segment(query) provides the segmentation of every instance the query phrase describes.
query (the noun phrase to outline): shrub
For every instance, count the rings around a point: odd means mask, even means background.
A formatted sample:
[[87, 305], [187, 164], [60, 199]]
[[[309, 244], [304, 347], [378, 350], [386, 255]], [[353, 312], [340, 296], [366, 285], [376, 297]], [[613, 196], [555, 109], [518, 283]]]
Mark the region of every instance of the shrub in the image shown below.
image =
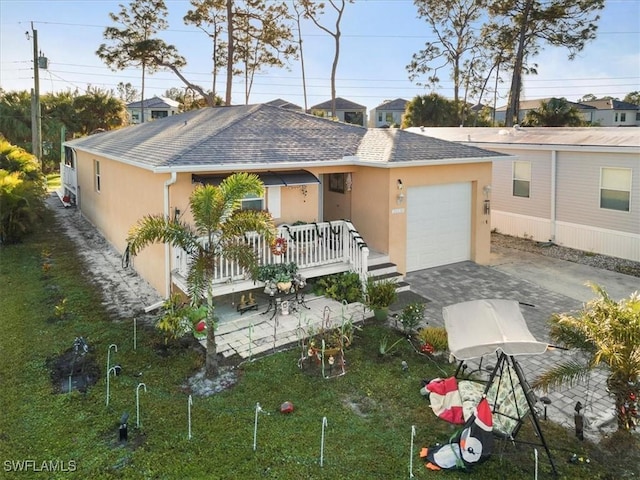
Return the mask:
[[351, 303], [361, 301], [363, 296], [362, 285], [359, 275], [354, 272], [343, 272], [345, 273], [335, 274], [320, 278], [316, 283], [319, 293], [340, 302], [345, 301]]
[[395, 282], [391, 280], [377, 280], [373, 277], [369, 277], [367, 280], [366, 291], [367, 296], [366, 303], [369, 308], [373, 310], [387, 308], [397, 300], [397, 286]]
[[427, 351], [429, 353], [443, 352], [448, 350], [448, 339], [446, 329], [443, 327], [424, 327], [418, 331], [417, 336], [423, 347], [423, 351]]
[[413, 331], [419, 324], [424, 318], [425, 308], [425, 304], [417, 302], [413, 302], [405, 306], [402, 311], [400, 315], [399, 319], [403, 326], [405, 332], [409, 333]]

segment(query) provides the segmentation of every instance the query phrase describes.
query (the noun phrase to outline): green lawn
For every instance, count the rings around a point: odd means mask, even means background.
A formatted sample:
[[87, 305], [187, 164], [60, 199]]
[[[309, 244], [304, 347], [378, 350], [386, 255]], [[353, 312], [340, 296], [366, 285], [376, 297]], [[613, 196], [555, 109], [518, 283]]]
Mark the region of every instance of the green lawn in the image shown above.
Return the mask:
[[[209, 398], [193, 397], [191, 441], [187, 437], [187, 390], [182, 386], [203, 364], [202, 354], [191, 348], [172, 348], [166, 356], [157, 348], [162, 341], [152, 329], [138, 329], [138, 349], [133, 349], [132, 321], [115, 321], [107, 316], [96, 287], [86, 280], [74, 247], [48, 217], [38, 232], [22, 244], [0, 248], [0, 306], [2, 330], [0, 337], [0, 440], [1, 478], [18, 478], [291, 479], [409, 479], [411, 427], [416, 429], [413, 463], [414, 478], [514, 479], [534, 477], [533, 447], [499, 442], [491, 459], [471, 472], [429, 472], [417, 456], [421, 447], [447, 441], [455, 428], [435, 417], [418, 391], [421, 379], [451, 374], [451, 366], [432, 363], [402, 342], [392, 357], [378, 357], [378, 344], [385, 335], [399, 336], [371, 323], [364, 326], [347, 352], [348, 374], [325, 381], [316, 373], [297, 369], [298, 351], [281, 352], [238, 367], [239, 382], [231, 389]], [[573, 432], [546, 422], [541, 422], [562, 477], [568, 479], [614, 479], [638, 476], [637, 462], [629, 461], [629, 439], [616, 443], [616, 453], [575, 439]], [[100, 370], [100, 380], [84, 394], [74, 391], [71, 395], [55, 393], [50, 378], [49, 361], [71, 347], [76, 336], [85, 336]], [[75, 472], [16, 472], [10, 471], [21, 460], [33, 460], [40, 470], [43, 462], [54, 462]], [[117, 344], [110, 361], [122, 365], [122, 375], [110, 379], [110, 403], [107, 408], [105, 370], [109, 344]], [[130, 413], [129, 441], [123, 445], [118, 440], [119, 419], [124, 410]], [[136, 428], [136, 386], [143, 381], [149, 391], [140, 391], [141, 429]], [[253, 450], [254, 417], [258, 401], [264, 410], [259, 415], [257, 449]], [[323, 416], [327, 418], [323, 468], [319, 464]], [[551, 478], [544, 452], [540, 449], [540, 478]], [[286, 416], [277, 412], [281, 403], [288, 400], [296, 406], [295, 412]], [[571, 464], [566, 461], [573, 452], [590, 459], [590, 463]], [[61, 317], [54, 313], [64, 298], [66, 302]], [[531, 439], [531, 430], [527, 425], [520, 436]], [[410, 365], [407, 373], [401, 370], [402, 359]]]

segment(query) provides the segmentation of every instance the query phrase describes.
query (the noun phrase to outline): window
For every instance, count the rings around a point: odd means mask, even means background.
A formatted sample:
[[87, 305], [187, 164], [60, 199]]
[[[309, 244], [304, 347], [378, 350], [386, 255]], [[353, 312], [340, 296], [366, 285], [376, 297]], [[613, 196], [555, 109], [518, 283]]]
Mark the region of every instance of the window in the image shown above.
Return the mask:
[[386, 120], [385, 118], [386, 123], [391, 124], [395, 123], [394, 122], [393, 113], [391, 112], [387, 112], [386, 115]]
[[620, 120], [621, 122], [625, 122], [626, 120], [626, 112], [621, 112], [620, 115]]
[[100, 162], [96, 160], [94, 160], [94, 164], [95, 184], [95, 188], [96, 192], [100, 192], [101, 191], [101, 187], [100, 166]]
[[333, 173], [329, 175], [329, 191], [339, 193], [345, 193], [345, 173]]
[[251, 195], [246, 195], [241, 202], [241, 210], [254, 210], [259, 211], [264, 209], [264, 200], [262, 197], [258, 197]]
[[158, 111], [152, 110], [151, 113], [151, 117], [152, 119], [156, 119], [168, 117], [168, 112], [166, 111]]
[[617, 111], [614, 115], [614, 121], [617, 122], [618, 122], [618, 113]]
[[344, 115], [344, 119], [345, 123], [353, 124], [357, 125], [364, 126], [364, 120], [363, 113], [361, 112], [345, 112]]
[[381, 112], [379, 113], [378, 114], [378, 122], [382, 122], [383, 116]]
[[132, 112], [132, 123], [134, 123], [135, 124], [140, 122], [140, 116], [139, 112]]
[[523, 162], [517, 161], [513, 163], [513, 196], [530, 198], [531, 167], [530, 162]]
[[69, 147], [65, 146], [64, 148], [65, 158], [65, 165], [71, 168], [75, 168], [75, 152]]
[[630, 212], [630, 204], [631, 184], [632, 170], [625, 168], [601, 168], [600, 191], [600, 208]]

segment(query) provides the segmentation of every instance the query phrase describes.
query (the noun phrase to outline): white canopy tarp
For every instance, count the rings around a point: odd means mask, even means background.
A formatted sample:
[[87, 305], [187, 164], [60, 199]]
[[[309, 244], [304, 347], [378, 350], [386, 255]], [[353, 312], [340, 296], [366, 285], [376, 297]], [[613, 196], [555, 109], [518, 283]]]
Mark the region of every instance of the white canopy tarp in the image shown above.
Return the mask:
[[537, 341], [530, 332], [520, 310], [518, 302], [514, 300], [492, 299], [482, 299], [454, 304], [443, 308], [443, 315], [448, 337], [449, 350], [459, 360], [467, 360], [494, 353], [499, 350], [508, 355], [520, 355], [541, 354], [546, 351], [548, 344]]

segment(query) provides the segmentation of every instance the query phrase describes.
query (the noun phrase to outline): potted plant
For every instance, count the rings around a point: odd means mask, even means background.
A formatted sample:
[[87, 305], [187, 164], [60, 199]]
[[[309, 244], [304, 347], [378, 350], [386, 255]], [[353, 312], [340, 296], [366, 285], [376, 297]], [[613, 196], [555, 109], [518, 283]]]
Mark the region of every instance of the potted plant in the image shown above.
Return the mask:
[[397, 297], [396, 283], [392, 280], [387, 279], [377, 280], [373, 277], [367, 279], [365, 305], [374, 312], [374, 317], [378, 320], [385, 320], [388, 315], [388, 309], [390, 305], [396, 301]]

